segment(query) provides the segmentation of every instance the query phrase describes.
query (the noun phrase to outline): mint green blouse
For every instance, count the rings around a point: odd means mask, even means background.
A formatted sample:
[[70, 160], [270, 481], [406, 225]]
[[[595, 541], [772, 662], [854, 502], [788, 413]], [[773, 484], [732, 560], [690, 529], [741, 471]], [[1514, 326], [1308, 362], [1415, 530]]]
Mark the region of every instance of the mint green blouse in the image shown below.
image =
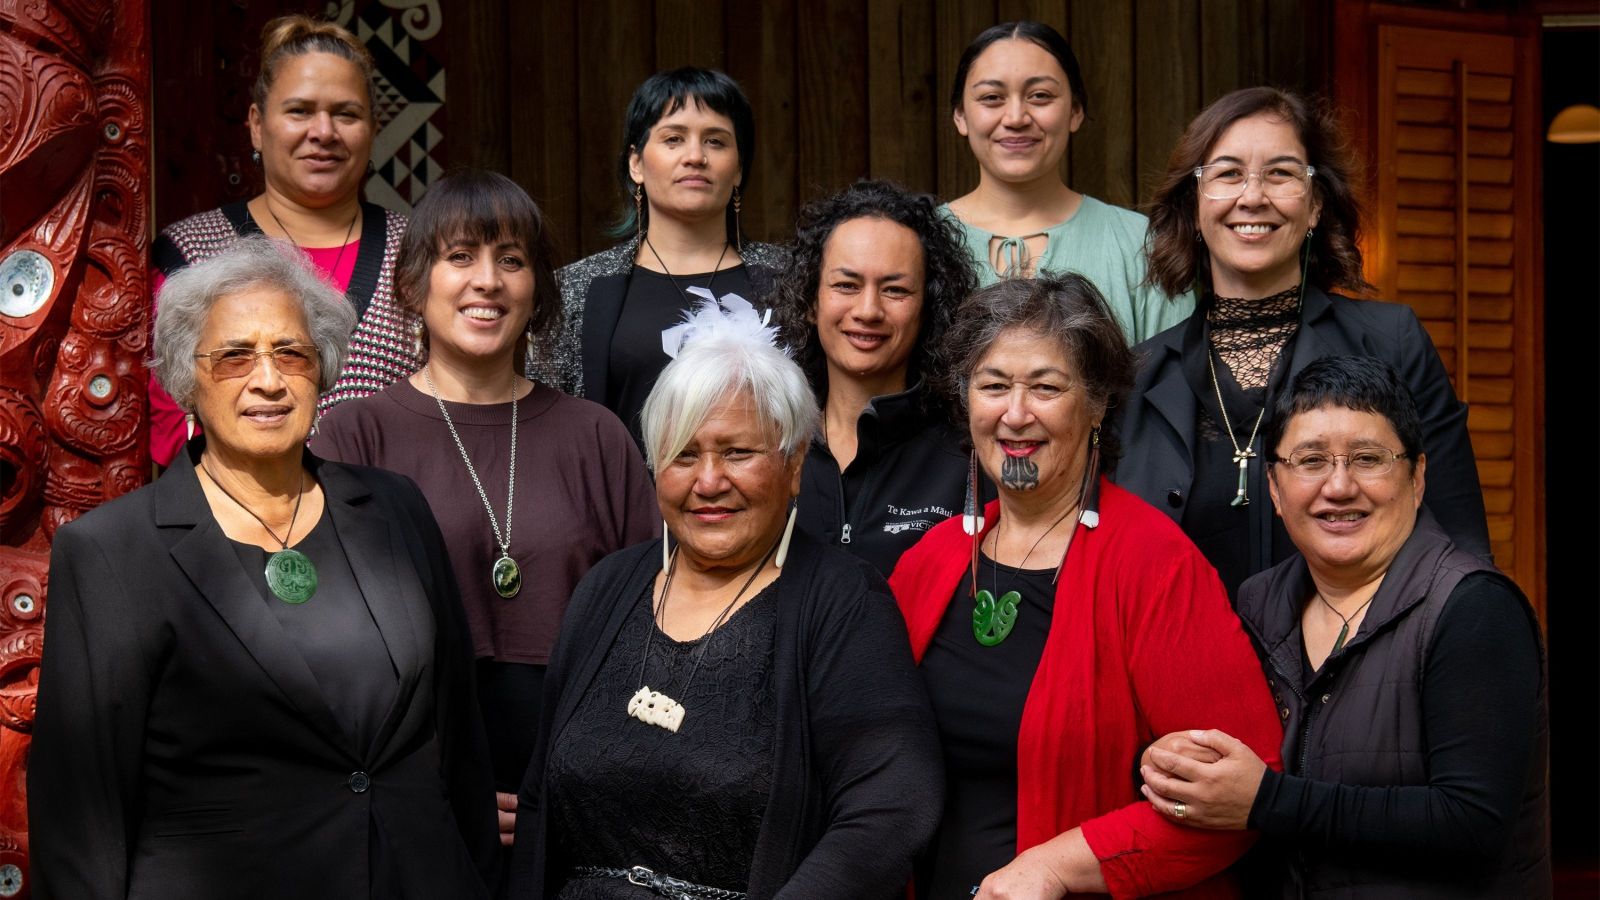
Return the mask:
[[[1145, 216], [1084, 195], [1078, 210], [1070, 218], [1043, 231], [1047, 243], [1032, 271], [1056, 274], [1075, 273], [1086, 277], [1101, 291], [1131, 344], [1136, 344], [1185, 320], [1195, 308], [1191, 291], [1170, 298], [1159, 288], [1143, 284], [1147, 269], [1144, 248], [1148, 222]], [[1019, 268], [1030, 260], [1024, 236], [997, 235], [962, 223], [946, 205], [940, 208], [957, 224], [976, 263], [980, 286], [992, 285], [1002, 277], [989, 262], [992, 238], [1000, 238], [999, 257], [1005, 269]]]

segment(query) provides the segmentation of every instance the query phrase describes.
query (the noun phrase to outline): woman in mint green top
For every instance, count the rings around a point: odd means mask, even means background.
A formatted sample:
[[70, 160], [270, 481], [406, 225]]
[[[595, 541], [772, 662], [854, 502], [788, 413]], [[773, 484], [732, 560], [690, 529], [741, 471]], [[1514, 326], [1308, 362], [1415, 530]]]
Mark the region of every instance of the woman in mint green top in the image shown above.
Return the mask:
[[1008, 275], [1075, 272], [1089, 278], [1104, 295], [1130, 343], [1137, 343], [1185, 320], [1194, 309], [1191, 293], [1170, 297], [1158, 287], [1146, 284], [1145, 217], [1071, 190], [1059, 175], [1070, 137], [1084, 121], [1087, 101], [1077, 60], [1063, 36], [1046, 24], [1027, 20], [999, 24], [983, 32], [966, 48], [958, 64], [950, 98], [957, 132], [967, 139], [981, 170], [977, 188], [943, 207], [957, 222], [977, 264], [979, 283], [988, 285]]

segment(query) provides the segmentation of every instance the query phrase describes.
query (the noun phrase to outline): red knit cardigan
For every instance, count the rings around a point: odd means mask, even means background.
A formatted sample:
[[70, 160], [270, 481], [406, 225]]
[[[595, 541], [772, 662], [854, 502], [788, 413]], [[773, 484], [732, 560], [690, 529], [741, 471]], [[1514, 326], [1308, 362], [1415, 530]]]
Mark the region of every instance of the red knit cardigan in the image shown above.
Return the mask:
[[[1025, 704], [1018, 739], [1018, 853], [1080, 826], [1113, 896], [1126, 897], [1181, 890], [1189, 897], [1237, 896], [1237, 884], [1223, 872], [1257, 837], [1253, 832], [1199, 830], [1172, 823], [1141, 798], [1134, 783], [1136, 757], [1152, 739], [1185, 728], [1218, 728], [1245, 742], [1270, 766], [1280, 769], [1281, 728], [1260, 666], [1212, 566], [1171, 520], [1129, 493], [1102, 479], [1099, 527], [1078, 526], [1058, 586], [1049, 634]], [[936, 526], [901, 558], [889, 582], [907, 621], [915, 658], [920, 662], [958, 586], [967, 577], [972, 538], [963, 533], [959, 515]], [[990, 528], [998, 521], [998, 500], [985, 509]]]

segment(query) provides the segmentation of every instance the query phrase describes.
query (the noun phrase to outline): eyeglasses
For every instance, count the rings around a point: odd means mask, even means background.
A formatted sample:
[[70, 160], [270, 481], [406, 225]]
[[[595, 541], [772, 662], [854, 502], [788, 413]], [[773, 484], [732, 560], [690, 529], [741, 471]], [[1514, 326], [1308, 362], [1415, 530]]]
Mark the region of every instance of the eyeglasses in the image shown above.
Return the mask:
[[210, 359], [212, 377], [219, 380], [243, 377], [254, 371], [258, 359], [263, 356], [270, 357], [280, 375], [305, 375], [313, 373], [317, 367], [317, 347], [307, 344], [288, 344], [261, 351], [239, 347], [220, 348], [205, 352], [193, 354], [195, 359]]
[[1294, 162], [1278, 162], [1259, 170], [1250, 170], [1234, 163], [1222, 163], [1199, 166], [1193, 169], [1202, 195], [1210, 199], [1221, 200], [1236, 199], [1244, 194], [1251, 178], [1258, 179], [1264, 196], [1284, 200], [1302, 198], [1309, 190], [1311, 180], [1315, 174], [1315, 167]]
[[1343, 459], [1350, 473], [1356, 478], [1374, 478], [1386, 475], [1392, 471], [1395, 461], [1408, 458], [1407, 454], [1394, 452], [1382, 447], [1360, 449], [1348, 454], [1334, 454], [1319, 450], [1302, 450], [1293, 452], [1286, 458], [1279, 458], [1274, 462], [1287, 466], [1294, 475], [1305, 480], [1318, 480], [1328, 477], [1337, 466], [1337, 460]]

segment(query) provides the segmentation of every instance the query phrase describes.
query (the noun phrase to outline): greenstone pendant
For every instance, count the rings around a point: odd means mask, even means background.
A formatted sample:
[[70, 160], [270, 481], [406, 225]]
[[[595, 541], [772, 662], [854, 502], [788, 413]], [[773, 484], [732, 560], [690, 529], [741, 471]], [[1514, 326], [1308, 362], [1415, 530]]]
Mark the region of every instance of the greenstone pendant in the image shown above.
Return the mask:
[[303, 604], [312, 597], [318, 587], [318, 577], [314, 566], [307, 556], [296, 550], [284, 549], [272, 554], [267, 561], [265, 576], [269, 589], [283, 602], [295, 605]]
[[992, 647], [1004, 641], [1012, 631], [1018, 615], [1021, 598], [1020, 593], [1013, 590], [1002, 595], [997, 605], [992, 593], [987, 590], [981, 590], [976, 594], [972, 622], [974, 638], [983, 646]]
[[495, 562], [492, 569], [492, 582], [497, 593], [503, 598], [513, 598], [520, 590], [522, 581], [519, 567], [513, 559], [506, 555], [502, 555]]

